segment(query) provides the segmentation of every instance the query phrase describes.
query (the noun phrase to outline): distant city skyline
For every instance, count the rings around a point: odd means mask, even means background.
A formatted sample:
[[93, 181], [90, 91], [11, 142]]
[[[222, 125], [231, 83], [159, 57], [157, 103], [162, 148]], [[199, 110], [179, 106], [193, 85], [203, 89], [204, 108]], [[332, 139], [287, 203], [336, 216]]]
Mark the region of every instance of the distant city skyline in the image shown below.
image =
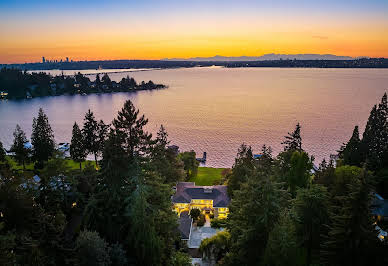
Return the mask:
[[140, 1], [105, 0], [87, 1], [83, 0], [77, 1], [71, 0], [62, 2], [43, 0], [32, 1], [20, 0], [2, 0], [0, 4], [0, 35], [3, 39], [0, 43], [0, 63], [42, 62], [42, 58], [71, 58], [75, 61], [84, 60], [147, 59], [206, 57], [218, 55], [230, 57], [247, 56], [259, 56], [270, 53], [283, 54], [330, 54], [346, 56], [388, 57], [388, 1], [382, 0], [363, 1], [359, 0], [340, 1], [328, 0], [307, 1], [303, 0], [294, 1], [288, 0], [262, 1], [241, 0], [243, 1], [215, 0], [179, 1], [175, 0], [157, 1], [148, 0]]

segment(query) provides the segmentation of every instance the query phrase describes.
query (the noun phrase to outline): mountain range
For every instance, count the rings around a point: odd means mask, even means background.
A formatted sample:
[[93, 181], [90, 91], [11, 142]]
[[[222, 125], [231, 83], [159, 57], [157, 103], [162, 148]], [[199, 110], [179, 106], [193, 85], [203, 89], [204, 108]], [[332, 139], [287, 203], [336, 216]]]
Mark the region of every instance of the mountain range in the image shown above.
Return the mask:
[[263, 54], [265, 55], [255, 57], [251, 56], [228, 57], [224, 56], [217, 55], [213, 57], [204, 57], [182, 58], [166, 58], [161, 60], [166, 61], [197, 61], [195, 62], [202, 61], [258, 61], [277, 60], [281, 60], [279, 59], [285, 60], [289, 59], [294, 60], [292, 59], [303, 60], [350, 60], [357, 59], [352, 57], [346, 56], [340, 56], [329, 54], [277, 54], [271, 53], [269, 54]]

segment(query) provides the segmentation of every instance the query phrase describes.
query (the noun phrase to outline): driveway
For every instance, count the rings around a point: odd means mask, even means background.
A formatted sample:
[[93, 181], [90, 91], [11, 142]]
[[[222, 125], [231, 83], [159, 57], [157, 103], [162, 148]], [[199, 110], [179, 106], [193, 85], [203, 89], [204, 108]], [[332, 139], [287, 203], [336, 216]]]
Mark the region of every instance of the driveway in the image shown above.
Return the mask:
[[199, 248], [200, 244], [203, 239], [212, 237], [220, 231], [225, 230], [223, 229], [215, 229], [210, 227], [210, 221], [208, 226], [199, 227], [192, 225], [191, 233], [189, 243], [189, 248]]

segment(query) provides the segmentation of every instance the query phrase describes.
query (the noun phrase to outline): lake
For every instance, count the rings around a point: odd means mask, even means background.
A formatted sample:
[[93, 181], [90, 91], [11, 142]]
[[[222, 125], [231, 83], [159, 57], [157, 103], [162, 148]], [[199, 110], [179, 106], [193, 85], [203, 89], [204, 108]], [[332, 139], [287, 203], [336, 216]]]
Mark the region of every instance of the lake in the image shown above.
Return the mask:
[[[48, 116], [57, 142], [70, 142], [72, 127], [75, 121], [82, 123], [84, 115], [89, 108], [94, 112], [96, 117], [110, 123], [126, 100], [130, 99], [150, 121], [146, 129], [155, 134], [162, 123], [166, 127], [172, 144], [178, 145], [181, 151], [194, 150], [199, 158], [205, 150], [208, 156], [206, 165], [212, 167], [232, 167], [239, 146], [243, 143], [253, 146], [254, 153], [259, 153], [263, 144], [270, 145], [276, 154], [283, 149], [281, 143], [288, 132], [293, 130], [298, 121], [302, 126], [303, 148], [316, 158], [316, 164], [338, 150], [343, 142], [348, 141], [355, 125], [359, 125], [362, 133], [372, 106], [379, 102], [384, 92], [388, 91], [388, 69], [318, 69], [286, 68], [196, 68], [142, 71], [113, 73], [108, 74], [112, 80], [119, 81], [128, 74], [139, 82], [143, 80], [166, 84], [170, 87], [164, 90], [77, 96], [65, 96], [38, 98], [18, 101], [0, 101], [0, 139], [8, 149], [13, 139], [12, 133], [17, 123], [30, 137], [32, 120], [41, 106]], [[89, 78], [94, 78], [90, 69]]]

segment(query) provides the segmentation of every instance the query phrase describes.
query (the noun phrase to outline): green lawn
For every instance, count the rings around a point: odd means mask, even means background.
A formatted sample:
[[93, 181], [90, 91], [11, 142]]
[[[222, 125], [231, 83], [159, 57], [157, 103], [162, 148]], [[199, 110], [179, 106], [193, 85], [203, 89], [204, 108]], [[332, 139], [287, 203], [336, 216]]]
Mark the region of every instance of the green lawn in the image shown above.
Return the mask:
[[221, 179], [221, 175], [222, 171], [226, 168], [217, 168], [203, 167], [199, 167], [197, 176], [188, 180], [191, 182], [195, 182], [196, 185], [205, 186], [209, 186], [213, 185], [215, 181], [217, 181]]
[[[23, 166], [18, 164], [12, 157], [8, 156], [6, 158], [12, 169], [19, 170], [23, 170]], [[71, 170], [78, 170], [79, 168], [79, 163], [75, 162], [74, 161], [70, 159], [66, 159], [67, 164]], [[26, 163], [25, 165], [26, 169], [31, 171], [34, 170], [34, 164], [32, 163]], [[86, 161], [82, 163], [82, 168], [84, 168], [85, 164], [89, 162], [93, 164], [95, 167], [95, 161]]]

